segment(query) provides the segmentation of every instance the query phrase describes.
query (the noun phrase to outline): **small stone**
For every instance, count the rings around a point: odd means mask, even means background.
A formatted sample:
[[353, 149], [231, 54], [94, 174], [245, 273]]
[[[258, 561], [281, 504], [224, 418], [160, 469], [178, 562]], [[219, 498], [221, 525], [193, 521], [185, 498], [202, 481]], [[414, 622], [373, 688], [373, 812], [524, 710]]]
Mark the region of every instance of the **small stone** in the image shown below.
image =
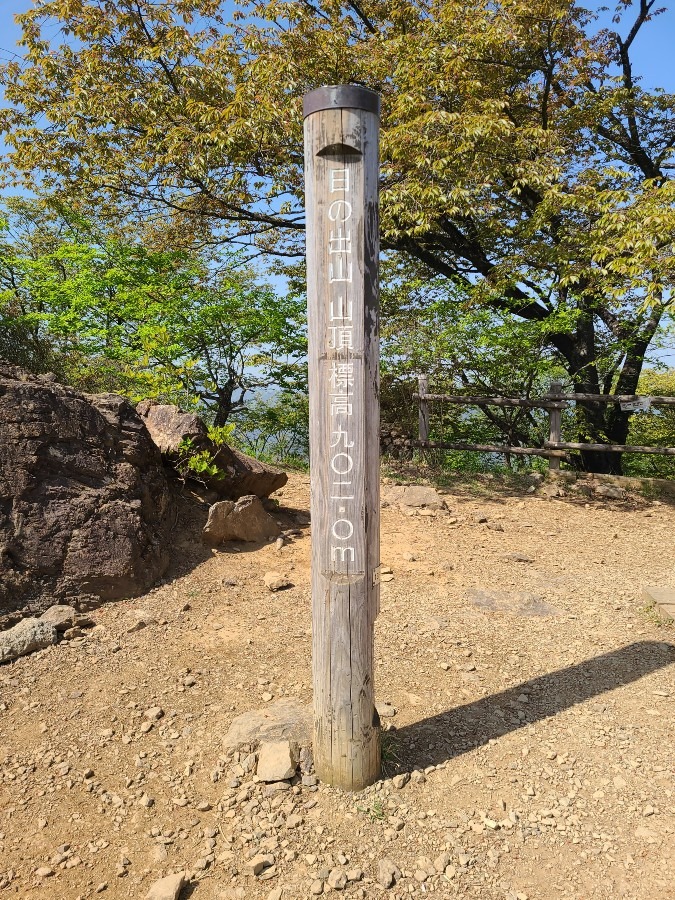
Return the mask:
[[284, 574], [274, 571], [269, 571], [264, 574], [263, 579], [264, 583], [270, 591], [275, 592], [292, 586], [290, 581]]
[[145, 791], [141, 796], [138, 802], [140, 806], [146, 808], [151, 808], [154, 804], [154, 799], [150, 797]]
[[314, 775], [302, 775], [302, 783], [304, 787], [313, 787], [317, 785], [318, 781], [317, 777]]
[[267, 896], [266, 900], [281, 900], [283, 893], [283, 887], [277, 887], [270, 892]]
[[363, 871], [359, 868], [353, 868], [351, 869], [347, 869], [345, 874], [348, 882], [352, 883], [361, 881], [363, 877]]
[[300, 754], [300, 771], [304, 774], [311, 774], [314, 767], [313, 754], [310, 747], [302, 747]]
[[185, 874], [181, 872], [169, 875], [153, 883], [146, 896], [145, 900], [178, 900], [180, 893], [186, 882]]
[[260, 745], [257, 768], [257, 775], [260, 780], [266, 782], [277, 782], [291, 779], [295, 774], [298, 763], [298, 750], [297, 745], [286, 740], [286, 741], [265, 742]]
[[444, 852], [434, 860], [433, 864], [436, 872], [440, 874], [443, 873], [450, 864], [452, 857], [450, 853]]
[[95, 892], [97, 893], [101, 893], [105, 891], [106, 890], [108, 886], [107, 882], [102, 882], [96, 887]]
[[65, 640], [71, 640], [76, 638], [80, 638], [85, 636], [85, 632], [78, 626], [74, 626], [65, 630], [63, 636]]
[[154, 724], [150, 721], [145, 721], [141, 723], [140, 728], [141, 733], [145, 734], [152, 730]]
[[397, 880], [401, 877], [401, 873], [397, 866], [388, 858], [384, 858], [378, 862], [377, 881], [383, 888], [388, 889], [394, 886]]
[[312, 882], [310, 889], [310, 893], [314, 896], [319, 896], [323, 893], [324, 887], [323, 881], [317, 879]]
[[327, 881], [328, 885], [334, 890], [342, 890], [346, 887], [348, 879], [345, 873], [342, 869], [334, 868], [330, 872]]
[[391, 705], [387, 703], [376, 703], [376, 708], [380, 718], [390, 718], [395, 716], [397, 712], [397, 709]]
[[417, 784], [421, 784], [426, 782], [426, 777], [423, 772], [419, 771], [420, 770], [415, 770], [412, 774], [412, 781]]
[[54, 871], [51, 867], [43, 866], [35, 870], [35, 875], [39, 878], [43, 878], [50, 877], [54, 875]]
[[149, 626], [156, 625], [157, 621], [147, 610], [135, 610], [131, 613], [132, 623], [127, 629], [127, 633], [135, 633], [140, 631]]
[[250, 876], [257, 876], [263, 872], [266, 864], [266, 859], [261, 855], [257, 855], [245, 862], [244, 867], [245, 873]]
[[147, 719], [151, 721], [157, 721], [161, 719], [164, 715], [164, 711], [160, 706], [152, 707], [145, 711], [144, 716]]
[[410, 774], [407, 772], [393, 776], [392, 781], [395, 788], [401, 790], [410, 780]]

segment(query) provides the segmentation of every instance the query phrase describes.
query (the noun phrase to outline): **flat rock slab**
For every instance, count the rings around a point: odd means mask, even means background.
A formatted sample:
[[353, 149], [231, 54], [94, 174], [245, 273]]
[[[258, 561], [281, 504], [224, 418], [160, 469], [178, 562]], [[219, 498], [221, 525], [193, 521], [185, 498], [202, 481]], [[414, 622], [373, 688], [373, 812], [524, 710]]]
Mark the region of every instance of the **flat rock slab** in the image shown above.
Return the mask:
[[491, 590], [479, 588], [466, 591], [466, 598], [472, 605], [488, 611], [503, 612], [521, 616], [546, 616], [559, 615], [560, 611], [546, 602], [539, 595], [523, 592], [511, 592]]
[[283, 699], [270, 704], [266, 708], [249, 711], [234, 719], [224, 739], [224, 746], [228, 748], [236, 748], [244, 744], [253, 744], [285, 740], [297, 742], [300, 746], [307, 746], [311, 743], [312, 725], [312, 712], [310, 707], [304, 706], [292, 699]]
[[671, 619], [675, 619], [675, 587], [667, 586], [646, 586], [642, 588], [642, 597], [648, 603], [655, 605], [660, 615]]

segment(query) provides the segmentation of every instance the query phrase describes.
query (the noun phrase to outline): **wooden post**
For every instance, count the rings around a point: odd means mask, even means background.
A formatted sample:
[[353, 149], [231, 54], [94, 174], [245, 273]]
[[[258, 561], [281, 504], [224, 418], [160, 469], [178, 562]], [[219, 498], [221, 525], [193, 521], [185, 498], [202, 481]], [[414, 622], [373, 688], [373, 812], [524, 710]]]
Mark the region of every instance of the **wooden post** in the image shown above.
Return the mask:
[[429, 393], [428, 375], [418, 375], [419, 408], [418, 427], [420, 441], [428, 441], [429, 437], [429, 400], [423, 399], [425, 395]]
[[374, 622], [379, 610], [379, 397], [378, 266], [379, 251], [378, 170], [379, 95], [356, 85], [323, 87], [304, 96], [309, 351], [314, 725], [314, 761], [319, 780], [347, 790], [360, 790], [378, 779], [380, 772], [380, 732], [374, 697]]
[[[549, 409], [549, 442], [554, 443], [560, 442], [561, 438], [561, 409]], [[549, 390], [549, 395], [556, 395], [562, 393], [562, 384], [557, 381], [552, 381]], [[560, 457], [549, 457], [549, 471], [560, 471]]]

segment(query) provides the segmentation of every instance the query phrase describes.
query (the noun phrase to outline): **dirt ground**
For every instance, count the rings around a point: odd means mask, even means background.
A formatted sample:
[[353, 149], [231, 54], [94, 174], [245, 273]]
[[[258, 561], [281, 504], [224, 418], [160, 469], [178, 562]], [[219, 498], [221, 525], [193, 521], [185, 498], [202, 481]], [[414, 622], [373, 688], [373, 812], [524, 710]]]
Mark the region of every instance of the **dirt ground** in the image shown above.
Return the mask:
[[[141, 598], [106, 606], [94, 614], [96, 629], [0, 669], [0, 898], [144, 898], [152, 882], [170, 872], [189, 870], [192, 882], [181, 896], [202, 900], [234, 898], [301, 900], [331, 890], [326, 880], [333, 869], [360, 870], [341, 892], [356, 897], [469, 897], [506, 900], [569, 898], [675, 898], [675, 628], [644, 607], [640, 586], [675, 583], [674, 506], [644, 499], [596, 502], [582, 498], [547, 499], [529, 492], [458, 483], [444, 490], [448, 513], [410, 516], [394, 505], [382, 509], [382, 562], [394, 576], [382, 585], [382, 606], [376, 629], [377, 695], [396, 709], [384, 738], [386, 774], [415, 772], [401, 789], [388, 778], [359, 796], [298, 785], [278, 800], [260, 798], [255, 785], [239, 789], [237, 761], [223, 754], [223, 738], [234, 716], [286, 696], [311, 704], [308, 477], [294, 474], [279, 496], [279, 519], [299, 532], [285, 547], [234, 545], [219, 553], [203, 550], [197, 539], [201, 511], [187, 500], [177, 529], [173, 568], [165, 583]], [[270, 851], [275, 863], [265, 879], [244, 874], [246, 859]], [[377, 883], [378, 863], [386, 857], [402, 874], [389, 891]], [[289, 575], [294, 587], [271, 594], [261, 578], [270, 569]], [[143, 718], [151, 707], [162, 707], [161, 719]]]

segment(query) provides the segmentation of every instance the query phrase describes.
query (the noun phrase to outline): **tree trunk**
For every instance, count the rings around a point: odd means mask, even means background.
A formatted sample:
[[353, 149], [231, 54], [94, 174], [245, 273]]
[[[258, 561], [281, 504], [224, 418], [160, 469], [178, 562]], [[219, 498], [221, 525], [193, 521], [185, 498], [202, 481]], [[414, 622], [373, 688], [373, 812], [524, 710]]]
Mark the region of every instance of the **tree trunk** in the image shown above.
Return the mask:
[[233, 388], [218, 389], [217, 399], [215, 409], [214, 426], [221, 427], [226, 424], [233, 409], [232, 397], [234, 392]]
[[[627, 443], [631, 413], [622, 411], [618, 404], [587, 401], [577, 403], [577, 410], [580, 418], [578, 441], [583, 442], [619, 444]], [[581, 317], [578, 323], [575, 348], [578, 354], [571, 367], [576, 391], [580, 393], [600, 393], [612, 391], [612, 384], [608, 383], [604, 392], [601, 387], [596, 364], [594, 328], [592, 318]], [[661, 313], [655, 309], [639, 333], [635, 334], [626, 349], [623, 363], [613, 393], [628, 395], [637, 393], [639, 379], [644, 363], [644, 357], [661, 318]], [[623, 453], [596, 451], [580, 451], [583, 471], [619, 475], [623, 474]]]

